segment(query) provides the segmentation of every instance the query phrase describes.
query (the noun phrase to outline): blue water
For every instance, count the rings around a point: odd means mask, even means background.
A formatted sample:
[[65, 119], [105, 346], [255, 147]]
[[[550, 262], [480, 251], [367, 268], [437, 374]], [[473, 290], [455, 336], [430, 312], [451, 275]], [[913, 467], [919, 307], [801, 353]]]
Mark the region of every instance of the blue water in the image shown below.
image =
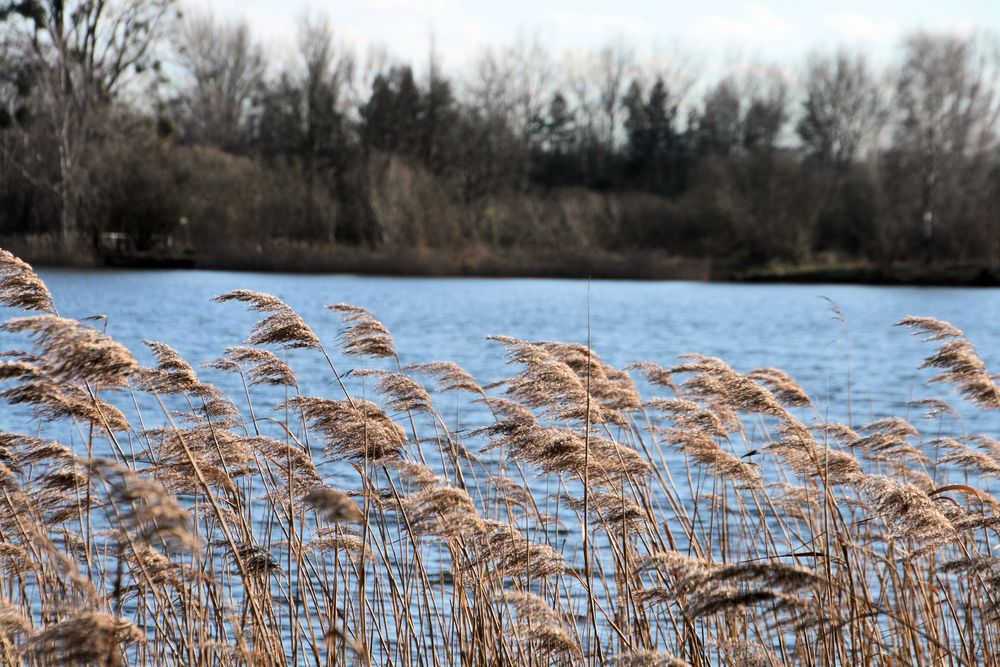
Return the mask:
[[[142, 362], [152, 361], [140, 341], [148, 339], [166, 341], [195, 365], [219, 357], [227, 346], [241, 343], [258, 317], [238, 304], [212, 304], [211, 297], [239, 287], [268, 292], [283, 298], [304, 316], [331, 351], [337, 349], [338, 316], [324, 307], [342, 301], [366, 307], [393, 332], [403, 364], [445, 359], [459, 363], [485, 384], [509, 375], [501, 348], [486, 337], [500, 333], [530, 340], [586, 341], [589, 319], [593, 348], [610, 364], [620, 366], [647, 359], [669, 367], [686, 351], [719, 356], [740, 371], [775, 365], [794, 375], [807, 390], [820, 410], [844, 417], [849, 374], [856, 423], [904, 410], [907, 400], [947, 392], [945, 387], [924, 388], [928, 374], [917, 369], [931, 349], [893, 324], [906, 315], [932, 315], [963, 328], [989, 366], [1000, 368], [1000, 290], [976, 288], [920, 288], [820, 285], [758, 285], [706, 283], [454, 278], [398, 278], [210, 272], [41, 270], [62, 314], [77, 317], [107, 314], [109, 333], [131, 349]], [[331, 393], [329, 369], [312, 353], [291, 353], [305, 393]], [[984, 428], [1000, 426], [1000, 420], [962, 410]], [[846, 318], [846, 331], [820, 295], [836, 301]], [[370, 364], [333, 355], [341, 371]], [[1, 411], [0, 428], [14, 428], [9, 412]], [[229, 379], [205, 371], [204, 376], [226, 385]]]

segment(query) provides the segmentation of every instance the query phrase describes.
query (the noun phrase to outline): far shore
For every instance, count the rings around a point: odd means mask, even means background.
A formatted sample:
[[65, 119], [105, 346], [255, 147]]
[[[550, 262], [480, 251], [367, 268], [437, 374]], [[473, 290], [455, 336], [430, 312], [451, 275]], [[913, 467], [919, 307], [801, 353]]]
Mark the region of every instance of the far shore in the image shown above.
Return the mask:
[[38, 267], [160, 269], [181, 269], [431, 277], [523, 277], [628, 280], [675, 280], [720, 282], [885, 285], [916, 286], [1000, 286], [1000, 268], [974, 264], [903, 264], [883, 265], [861, 261], [850, 262], [828, 261], [748, 267], [699, 258], [680, 257], [661, 251], [612, 251], [597, 249], [546, 250], [469, 248], [461, 249], [412, 248], [404, 249], [373, 249], [345, 246], [329, 246], [279, 243], [267, 246], [256, 244], [229, 245], [210, 253], [180, 252], [125, 252], [100, 254], [83, 251], [64, 252], [51, 245], [15, 239], [0, 239], [0, 245]]

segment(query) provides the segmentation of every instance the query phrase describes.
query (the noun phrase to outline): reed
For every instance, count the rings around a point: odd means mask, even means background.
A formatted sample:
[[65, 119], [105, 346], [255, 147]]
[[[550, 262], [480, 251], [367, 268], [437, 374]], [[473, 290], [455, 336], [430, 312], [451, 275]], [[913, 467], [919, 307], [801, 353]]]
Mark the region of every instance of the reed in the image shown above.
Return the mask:
[[[8, 337], [23, 344], [0, 357], [0, 397], [37, 418], [34, 433], [0, 433], [0, 659], [4, 664], [191, 665], [658, 665], [979, 665], [1000, 663], [1000, 501], [989, 493], [989, 480], [1000, 477], [1000, 444], [989, 435], [965, 433], [959, 408], [938, 397], [912, 402], [935, 426], [928, 436], [904, 417], [885, 417], [867, 424], [829, 422], [796, 380], [775, 367], [741, 372], [719, 359], [690, 354], [671, 367], [643, 361], [624, 370], [611, 367], [585, 345], [497, 337], [513, 370], [509, 377], [484, 383], [450, 361], [404, 365], [390, 331], [367, 310], [342, 304], [330, 306], [342, 319], [341, 351], [363, 366], [341, 375], [321, 338], [302, 316], [274, 296], [238, 290], [216, 300], [244, 304], [264, 318], [221, 356], [198, 369], [164, 342], [147, 342], [152, 365], [144, 368], [128, 349], [86, 323], [61, 317], [49, 292], [29, 265], [0, 250], [0, 305], [30, 311], [2, 325]], [[929, 383], [952, 387], [968, 409], [1000, 409], [995, 379], [963, 332], [946, 322], [912, 316], [900, 322], [937, 347], [928, 353]], [[330, 369], [329, 396], [304, 395], [286, 349]], [[239, 390], [227, 393], [207, 380], [214, 374]]]

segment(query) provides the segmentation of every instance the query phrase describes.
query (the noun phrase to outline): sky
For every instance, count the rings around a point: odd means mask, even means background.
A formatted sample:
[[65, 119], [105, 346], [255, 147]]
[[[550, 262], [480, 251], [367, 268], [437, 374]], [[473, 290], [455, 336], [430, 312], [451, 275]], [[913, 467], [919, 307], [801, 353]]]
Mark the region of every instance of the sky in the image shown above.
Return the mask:
[[809, 52], [847, 46], [866, 51], [877, 61], [890, 61], [901, 36], [917, 29], [965, 33], [980, 29], [1000, 30], [1000, 0], [829, 0], [820, 3], [807, 0], [709, 0], [677, 2], [642, 0], [359, 0], [187, 0], [187, 12], [198, 12], [208, 5], [219, 18], [243, 17], [274, 54], [292, 50], [297, 23], [308, 13], [328, 15], [336, 34], [363, 55], [373, 49], [384, 49], [389, 56], [417, 64], [427, 61], [432, 36], [439, 59], [448, 71], [461, 71], [486, 46], [503, 46], [520, 38], [537, 39], [555, 53], [599, 48], [613, 40], [624, 40], [641, 54], [657, 57], [682, 55], [709, 69], [737, 59], [790, 64], [800, 60]]

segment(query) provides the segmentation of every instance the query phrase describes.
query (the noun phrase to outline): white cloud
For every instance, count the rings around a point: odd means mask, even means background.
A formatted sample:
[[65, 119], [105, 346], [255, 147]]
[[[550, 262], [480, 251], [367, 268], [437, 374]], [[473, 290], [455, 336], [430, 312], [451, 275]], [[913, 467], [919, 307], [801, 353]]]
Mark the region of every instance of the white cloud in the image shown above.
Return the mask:
[[428, 17], [440, 16], [445, 13], [452, 13], [461, 11], [461, 7], [457, 0], [348, 0], [345, 4], [350, 6], [354, 11], [363, 12], [388, 12], [403, 13]]
[[945, 32], [960, 38], [966, 38], [971, 37], [982, 29], [980, 25], [969, 19], [960, 18], [962, 19], [954, 19], [950, 24], [945, 27]]
[[892, 21], [878, 20], [868, 15], [857, 12], [844, 11], [825, 14], [821, 19], [821, 23], [839, 40], [851, 42], [866, 42], [887, 41], [895, 37], [900, 28]]
[[763, 4], [755, 3], [745, 5], [739, 15], [731, 15], [711, 14], [693, 24], [691, 34], [695, 37], [704, 39], [746, 41], [765, 41], [785, 37], [792, 33], [793, 29], [790, 23]]
[[581, 36], [605, 38], [617, 34], [626, 34], [631, 38], [638, 36], [644, 37], [653, 34], [653, 29], [649, 22], [642, 21], [637, 17], [619, 14], [613, 14], [582, 10], [554, 10], [543, 13], [544, 20], [561, 33], [575, 36], [578, 40]]

